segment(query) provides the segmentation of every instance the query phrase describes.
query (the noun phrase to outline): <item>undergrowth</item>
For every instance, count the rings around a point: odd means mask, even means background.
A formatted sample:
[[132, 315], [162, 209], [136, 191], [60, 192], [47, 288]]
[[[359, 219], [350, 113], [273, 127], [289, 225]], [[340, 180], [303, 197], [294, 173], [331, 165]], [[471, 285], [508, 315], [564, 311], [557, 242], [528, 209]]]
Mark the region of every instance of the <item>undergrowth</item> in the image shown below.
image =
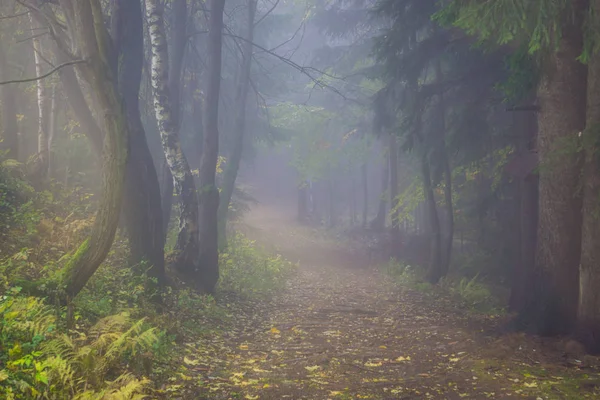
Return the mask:
[[75, 190], [67, 192], [59, 185], [53, 184], [45, 192], [35, 192], [19, 175], [0, 165], [0, 247], [0, 383], [0, 399], [136, 399], [156, 397], [160, 386], [177, 384], [185, 343], [218, 336], [231, 322], [230, 298], [261, 299], [282, 287], [294, 266], [278, 255], [272, 255], [241, 234], [231, 234], [228, 249], [220, 255], [220, 279], [216, 296], [203, 295], [189, 289], [167, 287], [158, 294], [154, 280], [146, 276], [147, 264], [128, 265], [128, 241], [117, 238], [107, 259], [75, 299], [67, 306], [54, 303], [45, 287], [23, 288], [21, 282], [50, 282], [59, 274], [75, 248], [88, 233], [93, 221], [90, 210], [92, 196]]
[[426, 271], [420, 267], [415, 267], [402, 263], [395, 259], [392, 259], [380, 266], [381, 271], [392, 279], [394, 283], [426, 294], [437, 295], [445, 295], [453, 298], [456, 302], [461, 304], [475, 312], [489, 314], [500, 314], [504, 312], [501, 306], [502, 302], [492, 292], [489, 286], [481, 281], [478, 274], [471, 278], [450, 275], [442, 279], [438, 285], [433, 285], [425, 280], [425, 275]]

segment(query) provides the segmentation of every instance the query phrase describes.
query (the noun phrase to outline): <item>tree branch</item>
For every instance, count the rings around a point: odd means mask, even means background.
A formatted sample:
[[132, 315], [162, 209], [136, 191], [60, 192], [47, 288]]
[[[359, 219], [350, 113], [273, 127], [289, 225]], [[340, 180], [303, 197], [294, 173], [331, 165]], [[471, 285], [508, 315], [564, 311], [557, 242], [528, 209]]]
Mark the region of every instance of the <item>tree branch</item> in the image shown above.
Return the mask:
[[21, 83], [25, 83], [40, 80], [48, 77], [63, 68], [71, 65], [84, 63], [86, 60], [73, 60], [59, 65], [52, 69], [48, 72], [40, 76], [35, 77], [31, 78], [21, 79], [5, 81], [0, 81], [0, 86], [3, 85]]

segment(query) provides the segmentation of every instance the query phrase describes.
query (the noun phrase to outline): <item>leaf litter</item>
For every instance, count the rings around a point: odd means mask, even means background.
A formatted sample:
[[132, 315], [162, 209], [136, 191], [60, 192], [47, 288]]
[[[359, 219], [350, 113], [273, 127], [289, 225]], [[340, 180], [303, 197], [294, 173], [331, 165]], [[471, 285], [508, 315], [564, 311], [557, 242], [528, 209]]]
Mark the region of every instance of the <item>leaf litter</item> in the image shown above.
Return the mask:
[[257, 241], [268, 244], [293, 262], [299, 261], [300, 268], [287, 284], [286, 288], [271, 298], [258, 301], [237, 300], [229, 304], [230, 324], [209, 337], [202, 337], [186, 346], [186, 355], [181, 359], [182, 379], [177, 379], [164, 390], [168, 398], [181, 399], [529, 399], [571, 399], [600, 398], [600, 363], [589, 360], [585, 363], [568, 362], [553, 342], [523, 335], [497, 335], [498, 318], [472, 313], [442, 296], [435, 297], [393, 285], [377, 270], [368, 266], [368, 261], [345, 249], [323, 240], [308, 228], [283, 223], [272, 215], [264, 216], [268, 209], [260, 209], [246, 227]]

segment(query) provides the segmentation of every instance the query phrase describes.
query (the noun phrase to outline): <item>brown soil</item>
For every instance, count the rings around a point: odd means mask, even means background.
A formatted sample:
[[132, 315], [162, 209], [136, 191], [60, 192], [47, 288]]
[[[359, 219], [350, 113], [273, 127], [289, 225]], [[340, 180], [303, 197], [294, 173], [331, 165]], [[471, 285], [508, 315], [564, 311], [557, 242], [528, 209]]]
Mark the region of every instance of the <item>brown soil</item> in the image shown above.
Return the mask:
[[429, 295], [393, 285], [376, 269], [368, 266], [366, 256], [356, 249], [347, 249], [330, 240], [317, 230], [297, 225], [286, 213], [259, 205], [249, 215], [243, 228], [252, 238], [299, 264], [298, 271], [289, 282], [287, 289], [270, 300], [234, 312], [234, 324], [223, 336], [192, 345], [191, 357], [196, 357], [206, 367], [198, 369], [195, 394], [182, 398], [231, 399], [565, 399], [600, 398], [600, 378], [593, 359], [574, 360], [564, 356], [554, 343], [546, 343], [538, 338], [515, 334], [500, 337], [491, 333], [497, 324], [496, 318], [474, 314], [444, 296]]

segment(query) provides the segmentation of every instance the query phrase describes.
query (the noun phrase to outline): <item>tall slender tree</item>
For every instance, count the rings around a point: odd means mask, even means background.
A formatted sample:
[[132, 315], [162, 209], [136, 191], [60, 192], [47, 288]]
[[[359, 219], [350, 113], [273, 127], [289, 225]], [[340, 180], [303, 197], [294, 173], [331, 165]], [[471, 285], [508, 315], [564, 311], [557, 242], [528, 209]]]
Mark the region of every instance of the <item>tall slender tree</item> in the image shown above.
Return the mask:
[[173, 104], [180, 100], [172, 95], [169, 83], [169, 68], [166, 36], [164, 26], [163, 7], [158, 0], [146, 0], [147, 22], [152, 52], [152, 83], [154, 95], [154, 108], [166, 160], [169, 166], [175, 185], [175, 191], [180, 203], [179, 230], [174, 250], [174, 264], [177, 269], [190, 275], [195, 274], [198, 251], [199, 228], [198, 223], [198, 199], [195, 183], [187, 160], [183, 151], [179, 137], [179, 122], [173, 114]]
[[218, 221], [219, 193], [216, 183], [216, 171], [219, 149], [219, 103], [221, 78], [222, 56], [223, 17], [225, 0], [211, 0], [209, 9], [208, 56], [208, 61], [206, 77], [206, 93], [204, 105], [204, 116], [203, 120], [204, 128], [203, 143], [199, 174], [200, 196], [200, 248], [199, 265], [202, 274], [204, 289], [209, 293], [213, 292], [219, 277], [218, 254]]

